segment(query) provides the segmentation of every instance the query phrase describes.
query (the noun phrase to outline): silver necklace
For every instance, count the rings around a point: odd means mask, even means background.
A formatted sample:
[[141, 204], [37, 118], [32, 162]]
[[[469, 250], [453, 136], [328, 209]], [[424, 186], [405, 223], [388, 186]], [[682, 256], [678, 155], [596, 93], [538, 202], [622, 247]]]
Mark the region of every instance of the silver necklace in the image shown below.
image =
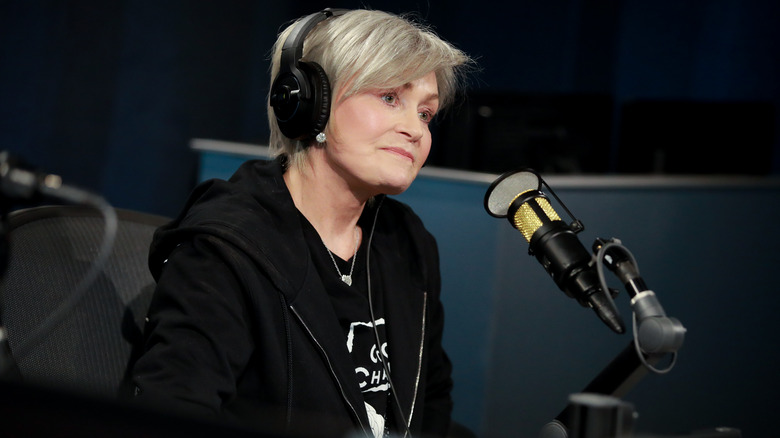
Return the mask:
[[353, 255], [352, 262], [349, 274], [342, 274], [330, 249], [325, 245], [327, 251], [330, 257], [333, 262], [337, 272], [343, 282], [349, 286], [351, 286], [352, 282], [352, 276], [355, 265], [357, 250], [358, 250], [359, 242], [358, 228], [359, 227], [355, 226], [354, 235], [355, 233], [355, 247]]

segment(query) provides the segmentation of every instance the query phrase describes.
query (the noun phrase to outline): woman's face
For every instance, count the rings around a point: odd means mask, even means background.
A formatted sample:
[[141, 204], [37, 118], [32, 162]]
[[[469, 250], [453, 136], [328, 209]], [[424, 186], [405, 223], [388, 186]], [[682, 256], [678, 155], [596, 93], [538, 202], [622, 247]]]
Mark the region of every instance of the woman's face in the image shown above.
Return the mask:
[[396, 89], [375, 89], [356, 94], [342, 100], [336, 99], [329, 123], [328, 140], [323, 153], [331, 167], [347, 184], [354, 191], [363, 196], [373, 196], [377, 194], [397, 194], [403, 192], [412, 182], [428, 156], [431, 145], [431, 136], [429, 126], [431, 119], [438, 109], [438, 89], [434, 72]]

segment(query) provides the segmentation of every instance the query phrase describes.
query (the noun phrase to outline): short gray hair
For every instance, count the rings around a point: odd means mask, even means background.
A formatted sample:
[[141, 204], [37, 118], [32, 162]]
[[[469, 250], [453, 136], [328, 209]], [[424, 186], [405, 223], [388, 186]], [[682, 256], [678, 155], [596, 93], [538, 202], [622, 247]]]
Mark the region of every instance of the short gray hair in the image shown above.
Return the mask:
[[[340, 92], [343, 98], [374, 88], [394, 89], [435, 71], [438, 86], [440, 110], [451, 104], [463, 84], [464, 74], [472, 61], [465, 53], [439, 38], [431, 29], [408, 16], [400, 16], [385, 12], [361, 9], [350, 11], [341, 16], [328, 18], [314, 27], [305, 38], [302, 61], [315, 62], [321, 66], [330, 80], [331, 95], [334, 99]], [[305, 157], [304, 151], [308, 140], [301, 141], [286, 138], [279, 129], [272, 109], [269, 103], [268, 114], [270, 133], [270, 148], [273, 155], [285, 154], [291, 157], [292, 162], [300, 164]], [[271, 81], [278, 74], [282, 45], [298, 20], [279, 34], [273, 50], [271, 69]]]

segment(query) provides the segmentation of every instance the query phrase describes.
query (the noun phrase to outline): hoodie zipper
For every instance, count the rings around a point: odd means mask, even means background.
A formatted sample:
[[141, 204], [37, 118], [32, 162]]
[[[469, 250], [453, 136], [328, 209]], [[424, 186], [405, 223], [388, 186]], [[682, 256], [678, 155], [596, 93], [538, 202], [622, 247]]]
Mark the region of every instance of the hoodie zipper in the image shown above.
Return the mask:
[[290, 309], [302, 325], [310, 337], [319, 349], [325, 360], [332, 376], [336, 382], [343, 399], [348, 405], [362, 430], [367, 433], [365, 428], [355, 408], [348, 398], [344, 390], [342, 383], [337, 376], [325, 349], [324, 349], [295, 308], [294, 306], [290, 306]]
[[424, 344], [426, 328], [427, 300], [427, 292], [423, 292], [423, 308], [421, 324], [421, 334], [418, 358], [417, 374], [415, 380], [412, 402], [409, 414], [406, 431], [404, 436], [405, 438], [411, 427], [412, 418], [414, 413], [421, 375], [422, 364], [422, 360], [424, 349]]

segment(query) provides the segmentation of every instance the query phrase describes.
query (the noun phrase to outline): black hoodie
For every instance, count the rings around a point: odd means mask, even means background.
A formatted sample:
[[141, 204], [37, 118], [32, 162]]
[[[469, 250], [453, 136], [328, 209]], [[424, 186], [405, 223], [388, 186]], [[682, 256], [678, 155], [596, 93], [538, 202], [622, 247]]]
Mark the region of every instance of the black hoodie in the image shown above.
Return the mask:
[[[146, 326], [144, 352], [131, 372], [137, 399], [195, 415], [207, 414], [230, 419], [271, 431], [316, 436], [342, 436], [355, 430], [371, 434], [364, 405], [341, 328], [307, 245], [299, 214], [283, 180], [284, 160], [246, 162], [228, 181], [210, 180], [196, 187], [179, 217], [157, 231], [150, 251], [150, 268], [158, 283]], [[382, 289], [388, 341], [393, 350], [391, 376], [402, 414], [414, 436], [443, 436], [447, 431], [451, 409], [451, 365], [441, 346], [443, 324], [438, 253], [435, 240], [408, 206], [385, 197], [367, 207], [373, 226], [369, 233], [372, 287]]]

